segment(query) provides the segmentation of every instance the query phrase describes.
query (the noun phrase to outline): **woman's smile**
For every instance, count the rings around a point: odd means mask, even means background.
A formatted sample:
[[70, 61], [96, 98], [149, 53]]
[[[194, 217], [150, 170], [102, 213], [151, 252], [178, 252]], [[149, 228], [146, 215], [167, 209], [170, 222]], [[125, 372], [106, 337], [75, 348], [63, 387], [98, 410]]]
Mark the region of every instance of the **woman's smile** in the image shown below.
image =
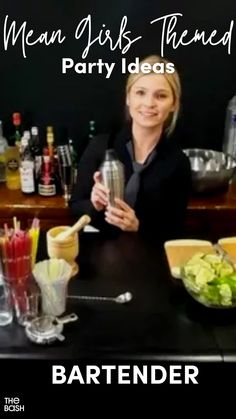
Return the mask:
[[154, 117], [158, 115], [158, 113], [156, 112], [142, 111], [140, 111], [140, 114], [141, 116], [149, 118], [150, 117]]

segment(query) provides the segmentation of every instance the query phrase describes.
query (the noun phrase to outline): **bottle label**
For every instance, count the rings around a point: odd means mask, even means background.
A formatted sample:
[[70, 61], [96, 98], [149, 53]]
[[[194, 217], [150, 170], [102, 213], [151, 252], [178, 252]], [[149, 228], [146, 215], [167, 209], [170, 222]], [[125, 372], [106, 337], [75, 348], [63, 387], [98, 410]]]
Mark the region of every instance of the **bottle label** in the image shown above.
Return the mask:
[[45, 196], [51, 196], [56, 195], [56, 188], [55, 184], [49, 185], [45, 184], [41, 184], [39, 183], [38, 187], [38, 191], [40, 195]]
[[22, 192], [27, 193], [31, 193], [35, 192], [35, 188], [34, 177], [33, 169], [29, 167], [21, 167], [20, 170], [21, 188]]
[[12, 172], [16, 172], [19, 168], [19, 165], [18, 160], [11, 158], [13, 159], [9, 159], [7, 162], [7, 169]]

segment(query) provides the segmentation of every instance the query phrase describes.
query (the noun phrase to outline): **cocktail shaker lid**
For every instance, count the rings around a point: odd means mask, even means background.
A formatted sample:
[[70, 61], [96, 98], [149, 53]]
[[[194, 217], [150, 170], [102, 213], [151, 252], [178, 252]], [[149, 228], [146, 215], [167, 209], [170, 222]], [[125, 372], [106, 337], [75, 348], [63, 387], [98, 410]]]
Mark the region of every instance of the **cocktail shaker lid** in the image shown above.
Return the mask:
[[114, 149], [107, 149], [105, 153], [105, 158], [104, 160], [106, 161], [117, 160], [118, 158], [116, 153]]

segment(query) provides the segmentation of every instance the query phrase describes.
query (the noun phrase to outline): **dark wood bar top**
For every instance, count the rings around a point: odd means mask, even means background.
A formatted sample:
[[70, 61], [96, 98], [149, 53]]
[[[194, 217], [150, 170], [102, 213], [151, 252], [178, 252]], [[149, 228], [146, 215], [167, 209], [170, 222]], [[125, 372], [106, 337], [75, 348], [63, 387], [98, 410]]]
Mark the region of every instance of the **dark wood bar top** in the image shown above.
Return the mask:
[[[222, 362], [222, 355], [216, 341], [214, 333], [214, 328], [217, 323], [211, 317], [211, 312], [190, 298], [185, 289], [181, 287], [170, 277], [163, 249], [158, 246], [151, 245], [131, 234], [122, 235], [118, 238], [107, 239], [99, 235], [88, 233], [81, 236], [78, 262], [80, 269], [79, 274], [68, 282], [68, 295], [113, 296], [119, 295], [126, 290], [132, 293], [133, 299], [127, 305], [104, 302], [79, 301], [68, 297], [67, 304], [67, 313], [76, 313], [79, 317], [79, 321], [66, 325], [63, 332], [66, 338], [64, 342], [55, 341], [54, 344], [45, 346], [32, 344], [25, 335], [24, 328], [20, 327], [14, 322], [6, 328], [0, 328], [0, 361], [4, 359], [68, 359], [81, 361], [94, 359], [132, 361], [168, 361], [197, 362], [203, 360], [210, 362]], [[38, 253], [38, 260], [44, 260], [47, 256], [45, 242], [45, 234], [42, 234]]]
[[50, 197], [43, 197], [37, 194], [28, 195], [23, 193], [19, 190], [8, 190], [4, 184], [0, 184], [0, 195], [1, 199], [0, 206], [1, 215], [4, 209], [8, 211], [9, 209], [13, 208], [17, 210], [20, 209], [23, 211], [25, 209], [30, 211], [35, 209], [40, 211], [40, 209], [45, 209], [49, 212], [58, 209], [64, 213], [69, 211], [65, 202], [62, 196], [58, 195]]
[[195, 196], [190, 199], [188, 207], [186, 232], [188, 236], [192, 237], [210, 239], [216, 242], [219, 238], [224, 237], [236, 236], [236, 190], [229, 186], [228, 190], [223, 193], [219, 193], [203, 196]]
[[35, 216], [40, 219], [41, 228], [45, 230], [55, 225], [68, 225], [73, 221], [70, 215], [70, 211], [63, 197], [59, 195], [47, 198], [36, 194], [30, 195], [23, 194], [20, 190], [8, 190], [4, 184], [0, 184], [0, 222], [2, 227], [3, 222], [11, 222], [14, 215], [21, 221], [22, 227], [29, 226]]
[[[205, 237], [214, 239], [219, 237], [236, 235], [236, 195], [230, 189], [224, 193], [205, 196], [194, 196], [189, 200], [187, 215], [187, 227], [186, 234], [191, 237], [195, 236], [201, 238]], [[41, 228], [45, 230], [55, 225], [70, 225], [73, 221], [70, 211], [63, 197], [59, 195], [46, 198], [35, 194], [27, 196], [19, 190], [8, 190], [4, 184], [0, 184], [0, 222], [2, 227], [4, 222], [10, 221], [13, 216], [19, 217], [24, 226], [29, 225], [34, 217], [40, 218], [41, 224]]]
[[191, 197], [188, 207], [188, 210], [231, 210], [235, 211], [236, 209], [236, 193], [235, 191], [234, 195], [230, 189], [223, 193], [217, 193], [213, 195], [199, 196]]
[[[50, 211], [56, 208], [64, 213], [69, 214], [69, 210], [62, 195], [58, 195], [51, 197], [43, 197], [37, 194], [28, 195], [23, 193], [19, 190], [10, 190], [6, 188], [5, 184], [0, 184], [0, 195], [1, 199], [0, 204], [0, 208], [1, 214], [5, 207], [7, 209], [13, 207], [16, 209], [20, 208], [34, 209], [46, 209]], [[234, 196], [230, 189], [223, 193], [217, 193], [210, 195], [197, 195], [191, 197], [188, 206], [188, 210], [217, 209], [229, 209], [236, 210], [236, 190]]]

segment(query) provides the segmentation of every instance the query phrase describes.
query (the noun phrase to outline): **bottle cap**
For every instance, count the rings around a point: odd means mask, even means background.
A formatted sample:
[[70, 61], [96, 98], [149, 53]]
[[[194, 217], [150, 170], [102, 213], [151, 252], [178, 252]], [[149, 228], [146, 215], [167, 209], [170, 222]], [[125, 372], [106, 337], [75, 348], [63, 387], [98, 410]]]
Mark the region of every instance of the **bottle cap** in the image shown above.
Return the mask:
[[17, 113], [13, 113], [13, 124], [16, 125], [20, 125], [21, 121], [21, 114], [16, 112]]
[[34, 135], [38, 135], [38, 127], [34, 126], [31, 128], [31, 134]]

